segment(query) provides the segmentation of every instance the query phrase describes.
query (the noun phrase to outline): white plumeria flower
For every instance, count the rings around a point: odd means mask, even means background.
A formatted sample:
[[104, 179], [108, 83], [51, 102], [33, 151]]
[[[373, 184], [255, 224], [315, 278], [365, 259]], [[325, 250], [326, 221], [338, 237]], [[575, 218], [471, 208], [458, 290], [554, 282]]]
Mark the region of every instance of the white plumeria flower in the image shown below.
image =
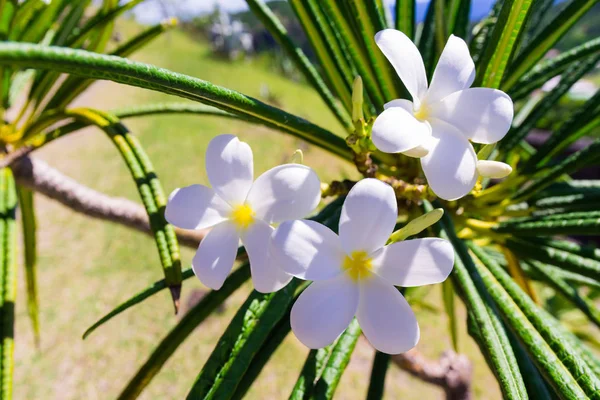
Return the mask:
[[377, 33], [374, 40], [396, 71], [414, 100], [396, 99], [384, 105], [385, 110], [375, 121], [372, 131], [372, 141], [379, 150], [389, 153], [399, 153], [420, 158], [423, 170], [431, 188], [440, 198], [454, 200], [467, 195], [474, 186], [478, 177], [477, 168], [478, 160], [471, 143], [492, 144], [502, 139], [510, 128], [514, 113], [512, 100], [507, 94], [499, 90], [487, 88], [469, 88], [475, 79], [475, 67], [464, 39], [451, 35], [440, 57], [429, 87], [422, 58], [415, 44], [402, 32], [390, 28]]
[[448, 241], [437, 238], [416, 239], [385, 245], [394, 228], [397, 217], [397, 204], [393, 189], [388, 185], [376, 179], [363, 179], [352, 188], [343, 205], [339, 225], [339, 236], [325, 226], [309, 220], [284, 221], [274, 232], [271, 245], [271, 254], [287, 272], [299, 278], [314, 281], [299, 297], [291, 310], [291, 327], [297, 338], [309, 348], [321, 348], [333, 342], [344, 330], [355, 316], [368, 340], [377, 350], [391, 354], [402, 353], [414, 347], [418, 342], [420, 333], [416, 318], [408, 303], [394, 285], [406, 287], [431, 284], [444, 281], [452, 270], [454, 257], [453, 248]]
[[274, 228], [270, 224], [304, 217], [316, 208], [320, 200], [321, 194], [319, 178], [311, 168], [298, 164], [287, 164], [272, 168], [253, 180], [253, 153], [248, 144], [231, 135], [220, 135], [211, 140], [206, 151], [206, 170], [212, 188], [201, 185], [194, 185], [174, 190], [170, 197], [164, 214], [168, 222], [182, 229], [200, 230], [212, 227], [200, 244], [192, 263], [194, 274], [207, 286], [216, 290], [220, 289], [233, 266], [240, 240], [245, 247], [249, 258], [253, 283], [256, 290], [265, 293], [279, 290], [293, 278], [270, 261], [268, 254], [270, 238]]

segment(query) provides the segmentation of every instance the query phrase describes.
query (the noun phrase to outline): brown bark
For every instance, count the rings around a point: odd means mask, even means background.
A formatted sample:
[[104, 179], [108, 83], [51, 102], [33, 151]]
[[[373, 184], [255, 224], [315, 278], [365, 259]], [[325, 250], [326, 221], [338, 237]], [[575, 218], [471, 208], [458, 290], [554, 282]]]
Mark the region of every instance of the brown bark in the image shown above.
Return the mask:
[[[147, 214], [143, 206], [133, 201], [123, 198], [109, 196], [81, 184], [69, 177], [64, 175], [41, 160], [26, 156], [17, 159], [10, 165], [17, 183], [56, 201], [77, 212], [98, 219], [114, 222], [148, 234], [152, 234]], [[176, 229], [180, 244], [196, 248], [206, 232], [188, 231]]]
[[470, 360], [464, 355], [448, 350], [443, 353], [439, 360], [430, 360], [425, 357], [415, 349], [405, 353], [392, 356], [392, 361], [401, 369], [422, 380], [436, 385], [442, 388], [445, 392], [447, 400], [470, 400], [474, 398], [471, 391], [472, 365]]

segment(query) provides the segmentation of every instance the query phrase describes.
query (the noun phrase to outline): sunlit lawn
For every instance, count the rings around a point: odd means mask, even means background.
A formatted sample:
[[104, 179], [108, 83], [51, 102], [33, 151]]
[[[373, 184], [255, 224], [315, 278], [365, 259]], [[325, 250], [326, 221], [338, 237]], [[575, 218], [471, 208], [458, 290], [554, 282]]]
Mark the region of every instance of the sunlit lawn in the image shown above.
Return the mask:
[[[114, 399], [159, 342], [176, 322], [167, 292], [157, 295], [105, 325], [85, 341], [80, 338], [84, 330], [98, 318], [135, 292], [161, 277], [159, 261], [151, 238], [116, 225], [85, 218], [37, 195], [39, 235], [39, 276], [41, 311], [41, 348], [36, 352], [27, 314], [21, 272], [17, 312], [16, 342], [15, 399]], [[234, 133], [253, 146], [256, 175], [289, 159], [297, 147], [305, 150], [305, 163], [316, 168], [323, 181], [352, 175], [352, 168], [297, 140], [265, 128], [216, 118], [177, 115], [128, 120], [127, 125], [138, 136], [152, 159], [166, 191], [193, 183], [206, 183], [204, 152], [210, 139], [220, 133]], [[181, 32], [174, 31], [158, 40], [134, 58], [197, 77], [259, 98], [262, 85], [267, 85], [283, 108], [339, 133], [339, 126], [315, 93], [308, 87], [288, 80], [255, 63], [242, 61], [233, 63], [213, 58], [207, 44], [195, 42]], [[139, 200], [125, 165], [109, 140], [99, 131], [89, 129], [57, 141], [36, 155], [78, 181], [109, 194]], [[143, 399], [180, 399], [184, 397], [219, 337], [250, 289], [248, 285], [227, 301], [224, 311], [208, 319], [184, 343], [143, 393]], [[291, 334], [263, 371], [247, 398], [254, 399], [283, 399], [289, 394], [308, 351]], [[183, 100], [139, 89], [100, 82], [78, 104], [110, 109], [154, 102]], [[436, 358], [451, 345], [442, 310], [439, 289], [434, 287], [428, 300], [441, 312], [417, 311], [423, 334], [418, 348], [427, 355]], [[365, 398], [373, 351], [362, 338], [338, 390], [337, 399]], [[414, 379], [394, 367], [387, 375], [387, 398], [426, 399], [442, 397], [442, 391]], [[476, 398], [499, 399], [497, 384], [461, 323], [461, 349], [475, 361], [474, 384]], [[202, 289], [202, 285], [194, 277], [184, 283], [183, 312], [187, 310], [193, 292]], [[118, 28], [126, 37], [138, 28], [130, 22], [122, 21]], [[194, 252], [185, 248], [182, 255], [186, 267]]]

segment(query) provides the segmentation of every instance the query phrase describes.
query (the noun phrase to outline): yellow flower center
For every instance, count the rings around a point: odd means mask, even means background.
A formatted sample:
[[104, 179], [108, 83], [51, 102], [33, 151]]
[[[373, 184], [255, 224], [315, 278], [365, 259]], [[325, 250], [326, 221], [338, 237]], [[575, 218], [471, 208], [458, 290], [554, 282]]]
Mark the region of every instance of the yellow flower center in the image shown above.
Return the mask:
[[238, 229], [242, 230], [246, 230], [254, 221], [255, 213], [250, 206], [244, 204], [234, 208], [230, 215], [230, 220], [235, 224]]
[[343, 262], [343, 268], [352, 280], [356, 282], [361, 279], [368, 278], [372, 273], [372, 260], [365, 251], [356, 251], [352, 252], [350, 256], [346, 256]]
[[424, 122], [428, 119], [429, 115], [429, 111], [425, 104], [420, 104], [422, 105], [418, 109], [414, 111], [414, 117], [420, 121]]

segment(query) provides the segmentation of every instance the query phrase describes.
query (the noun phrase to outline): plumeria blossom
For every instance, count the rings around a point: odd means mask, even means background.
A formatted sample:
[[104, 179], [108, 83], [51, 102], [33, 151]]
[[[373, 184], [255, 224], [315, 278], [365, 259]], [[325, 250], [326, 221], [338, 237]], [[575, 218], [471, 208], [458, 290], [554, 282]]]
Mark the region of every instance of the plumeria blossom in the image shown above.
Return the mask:
[[365, 336], [376, 349], [389, 354], [398, 354], [413, 348], [418, 342], [420, 333], [416, 318], [408, 303], [395, 285], [405, 287], [425, 285], [444, 281], [452, 270], [454, 254], [451, 244], [445, 240], [437, 238], [416, 239], [385, 245], [393, 230], [397, 219], [397, 204], [393, 189], [387, 184], [375, 179], [363, 179], [352, 188], [343, 205], [339, 225], [339, 236], [325, 226], [309, 220], [284, 221], [274, 232], [271, 245], [271, 256], [291, 275], [314, 282], [299, 296], [291, 311], [291, 327], [298, 339], [310, 348], [321, 348], [333, 342], [356, 316]]
[[[377, 33], [374, 40], [394, 68], [414, 100], [396, 99], [384, 105], [385, 110], [375, 121], [372, 131], [372, 141], [379, 150], [389, 153], [402, 153], [408, 156], [420, 158], [423, 171], [432, 189], [439, 197], [449, 200], [459, 199], [469, 193], [474, 186], [479, 175], [490, 169], [490, 164], [478, 171], [477, 156], [470, 141], [485, 144], [492, 144], [502, 139], [510, 128], [514, 113], [512, 100], [507, 94], [499, 90], [488, 88], [469, 88], [475, 79], [475, 66], [465, 41], [451, 34], [441, 55], [429, 86], [422, 58], [415, 44], [402, 32], [390, 28]], [[496, 163], [494, 171], [511, 171]]]
[[270, 239], [273, 229], [271, 224], [304, 217], [316, 208], [321, 198], [320, 182], [315, 172], [309, 167], [298, 164], [286, 164], [270, 169], [254, 180], [252, 149], [234, 135], [219, 135], [209, 143], [206, 153], [206, 170], [212, 188], [201, 185], [193, 185], [175, 190], [170, 196], [166, 209], [165, 216], [168, 222], [182, 229], [201, 230], [212, 227], [200, 244], [192, 263], [194, 274], [207, 286], [216, 290], [220, 289], [233, 266], [240, 240], [245, 247], [249, 258], [253, 284], [256, 290], [266, 293], [279, 290], [293, 278], [271, 262], [268, 255]]

